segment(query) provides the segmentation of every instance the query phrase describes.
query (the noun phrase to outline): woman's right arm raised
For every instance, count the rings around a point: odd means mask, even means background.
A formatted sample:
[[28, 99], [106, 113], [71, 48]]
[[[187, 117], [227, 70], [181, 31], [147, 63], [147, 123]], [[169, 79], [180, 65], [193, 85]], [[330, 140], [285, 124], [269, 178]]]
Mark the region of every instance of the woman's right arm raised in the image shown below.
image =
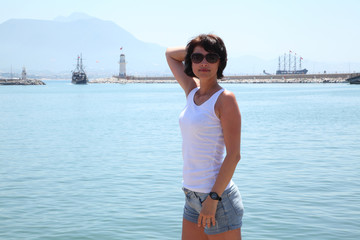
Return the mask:
[[183, 62], [185, 58], [186, 54], [186, 50], [185, 47], [174, 47], [172, 48], [167, 48], [166, 53], [166, 58], [169, 66], [175, 78], [183, 89], [184, 89], [186, 96], [190, 93], [191, 90], [195, 88], [197, 84], [194, 78], [191, 77], [186, 75], [184, 71], [184, 66]]

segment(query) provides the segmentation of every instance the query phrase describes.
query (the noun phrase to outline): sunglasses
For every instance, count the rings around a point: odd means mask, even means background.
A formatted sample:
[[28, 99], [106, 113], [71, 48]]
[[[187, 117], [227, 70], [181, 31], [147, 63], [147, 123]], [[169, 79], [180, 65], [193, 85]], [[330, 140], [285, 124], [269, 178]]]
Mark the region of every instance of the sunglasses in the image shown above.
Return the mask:
[[218, 54], [214, 53], [209, 53], [205, 55], [204, 55], [200, 53], [193, 53], [191, 56], [191, 61], [196, 64], [201, 63], [203, 60], [205, 58], [207, 62], [212, 64], [217, 62], [220, 58], [220, 56]]

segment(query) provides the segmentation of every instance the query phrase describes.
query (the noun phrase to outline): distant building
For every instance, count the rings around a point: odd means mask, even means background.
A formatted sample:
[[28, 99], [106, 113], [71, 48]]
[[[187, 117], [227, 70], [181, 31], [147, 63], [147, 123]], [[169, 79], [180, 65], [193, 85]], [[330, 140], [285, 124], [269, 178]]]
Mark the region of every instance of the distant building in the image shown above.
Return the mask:
[[125, 56], [126, 55], [122, 54], [120, 56], [120, 63], [119, 61], [120, 66], [119, 77], [121, 78], [125, 78], [126, 76], [126, 67]]
[[26, 80], [27, 79], [27, 75], [25, 67], [23, 67], [22, 72], [21, 78], [22, 80]]

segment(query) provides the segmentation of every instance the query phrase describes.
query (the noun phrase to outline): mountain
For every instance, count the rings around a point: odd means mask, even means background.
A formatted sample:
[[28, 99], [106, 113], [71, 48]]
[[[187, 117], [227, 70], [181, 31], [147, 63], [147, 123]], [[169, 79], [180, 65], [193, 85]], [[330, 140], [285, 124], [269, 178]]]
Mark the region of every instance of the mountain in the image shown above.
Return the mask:
[[[8, 72], [12, 65], [13, 71], [20, 71], [22, 66], [26, 66], [28, 72], [35, 71], [50, 72], [48, 73], [70, 72], [75, 68], [77, 55], [82, 53], [83, 61], [87, 72], [114, 74], [118, 74], [120, 53], [126, 54], [127, 70], [128, 74], [141, 75], [166, 72], [167, 68], [165, 57], [165, 48], [155, 44], [141, 41], [119, 26], [110, 21], [105, 21], [92, 17], [81, 14], [73, 14], [67, 18], [59, 17], [52, 21], [47, 20], [13, 19], [7, 21], [0, 24], [0, 70]], [[123, 47], [122, 51], [119, 50]]]
[[76, 12], [74, 13], [73, 13], [67, 17], [61, 16], [56, 17], [54, 20], [54, 21], [65, 22], [69, 22], [79, 20], [85, 20], [95, 18], [84, 13]]
[[[0, 72], [10, 72], [11, 67], [14, 73], [20, 74], [23, 66], [25, 66], [29, 76], [35, 73], [40, 73], [48, 75], [61, 73], [66, 77], [71, 75], [71, 71], [75, 68], [77, 55], [82, 54], [85, 68], [90, 78], [101, 76], [107, 76], [119, 73], [119, 60], [121, 52], [126, 55], [126, 67], [128, 75], [154, 75], [159, 76], [171, 74], [165, 59], [165, 47], [156, 44], [144, 42], [136, 38], [130, 33], [111, 21], [104, 21], [82, 13], [75, 13], [67, 17], [58, 17], [53, 20], [12, 19], [0, 24]], [[252, 56], [230, 56], [224, 75], [263, 74], [263, 70], [274, 75], [278, 67], [278, 60], [276, 56], [271, 60], [265, 60]], [[360, 63], [322, 63], [305, 60], [301, 66], [308, 69], [310, 73], [321, 73], [325, 71], [329, 73], [359, 71]]]

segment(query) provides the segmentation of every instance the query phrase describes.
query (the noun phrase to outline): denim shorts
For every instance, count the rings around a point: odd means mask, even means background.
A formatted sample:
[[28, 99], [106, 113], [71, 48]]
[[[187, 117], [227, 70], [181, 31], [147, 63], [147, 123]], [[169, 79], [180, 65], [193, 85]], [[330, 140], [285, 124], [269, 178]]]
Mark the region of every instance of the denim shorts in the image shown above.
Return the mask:
[[[222, 195], [222, 200], [218, 202], [217, 208], [215, 216], [216, 223], [215, 227], [213, 224], [209, 229], [206, 225], [204, 232], [209, 235], [222, 233], [227, 231], [236, 229], [241, 228], [242, 224], [242, 220], [244, 209], [241, 196], [237, 186], [234, 183], [232, 186], [224, 191]], [[186, 198], [183, 217], [187, 220], [197, 224], [198, 219], [202, 206], [202, 201], [203, 203], [209, 194], [210, 193], [202, 193], [194, 192], [185, 188], [183, 188]]]

